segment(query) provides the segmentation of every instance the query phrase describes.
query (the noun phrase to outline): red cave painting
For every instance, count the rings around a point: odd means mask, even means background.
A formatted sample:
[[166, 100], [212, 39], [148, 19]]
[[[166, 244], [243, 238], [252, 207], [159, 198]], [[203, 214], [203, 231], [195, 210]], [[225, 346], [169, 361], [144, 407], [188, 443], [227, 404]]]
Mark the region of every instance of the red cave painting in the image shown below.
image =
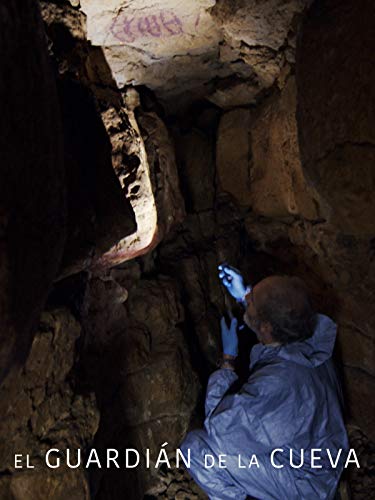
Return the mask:
[[140, 16], [118, 15], [113, 21], [110, 27], [110, 30], [114, 37], [123, 42], [128, 43], [134, 43], [138, 38], [151, 37], [161, 38], [183, 34], [183, 26], [179, 17], [171, 11], [160, 11], [159, 13], [145, 16]]

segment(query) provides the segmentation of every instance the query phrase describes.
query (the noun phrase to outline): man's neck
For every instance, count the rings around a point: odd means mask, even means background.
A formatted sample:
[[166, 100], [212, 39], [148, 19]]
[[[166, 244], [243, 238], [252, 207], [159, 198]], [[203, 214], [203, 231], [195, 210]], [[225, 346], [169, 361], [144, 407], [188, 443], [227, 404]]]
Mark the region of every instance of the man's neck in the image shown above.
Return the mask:
[[275, 347], [281, 345], [281, 343], [276, 341], [273, 337], [271, 332], [265, 331], [261, 333], [260, 338], [261, 343], [268, 346]]
[[266, 345], [268, 347], [277, 347], [283, 345], [279, 342], [274, 341], [272, 342], [268, 342], [263, 344]]

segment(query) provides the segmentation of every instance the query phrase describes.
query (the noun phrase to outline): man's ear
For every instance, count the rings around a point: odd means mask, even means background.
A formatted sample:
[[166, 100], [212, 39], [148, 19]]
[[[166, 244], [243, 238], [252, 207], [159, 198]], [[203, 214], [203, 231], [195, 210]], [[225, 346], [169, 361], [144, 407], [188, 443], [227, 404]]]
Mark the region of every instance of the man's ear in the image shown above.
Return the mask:
[[272, 334], [272, 330], [273, 331], [271, 323], [268, 321], [262, 321], [260, 327], [263, 333], [268, 334]]

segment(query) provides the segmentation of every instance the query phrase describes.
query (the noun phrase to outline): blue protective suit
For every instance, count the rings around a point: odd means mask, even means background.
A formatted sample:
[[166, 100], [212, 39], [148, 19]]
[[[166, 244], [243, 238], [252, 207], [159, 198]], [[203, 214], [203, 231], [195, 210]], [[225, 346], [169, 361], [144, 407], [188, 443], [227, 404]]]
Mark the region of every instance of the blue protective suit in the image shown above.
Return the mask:
[[[237, 377], [233, 370], [219, 369], [211, 375], [208, 384], [205, 407], [206, 417], [203, 430], [196, 430], [189, 433], [180, 447], [186, 457], [190, 448], [191, 462], [189, 472], [211, 499], [245, 499], [247, 495], [260, 499], [312, 499], [330, 499], [334, 497], [349, 447], [341, 409], [341, 391], [331, 357], [336, 337], [336, 324], [325, 315], [317, 315], [316, 327], [313, 336], [307, 340], [280, 346], [254, 345], [250, 357], [250, 377], [237, 394], [225, 395]], [[320, 464], [324, 467], [312, 469], [310, 465], [310, 452], [312, 448], [322, 448]], [[338, 467], [333, 469], [325, 452], [328, 447], [334, 460], [338, 449], [343, 448]], [[305, 450], [303, 468], [292, 468], [289, 464], [289, 449], [294, 450], [294, 464], [300, 464], [301, 449]], [[213, 455], [216, 459], [214, 468], [204, 467], [204, 455]], [[276, 469], [271, 463], [270, 454], [277, 447], [285, 451], [274, 455], [274, 463], [285, 467]], [[259, 466], [240, 468], [239, 464], [248, 466], [252, 454], [256, 454]], [[218, 468], [218, 454], [225, 455], [225, 468]], [[206, 464], [212, 465], [212, 458]]]

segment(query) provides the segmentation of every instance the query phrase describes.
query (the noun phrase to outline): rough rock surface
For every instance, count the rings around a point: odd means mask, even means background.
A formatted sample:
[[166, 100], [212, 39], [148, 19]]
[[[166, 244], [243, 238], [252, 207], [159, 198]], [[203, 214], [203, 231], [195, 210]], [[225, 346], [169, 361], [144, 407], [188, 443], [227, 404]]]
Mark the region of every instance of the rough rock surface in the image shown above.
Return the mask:
[[254, 110], [247, 108], [241, 108], [229, 111], [222, 115], [218, 129], [216, 155], [218, 178], [221, 190], [231, 194], [239, 205], [251, 207], [254, 212], [262, 216], [278, 218], [299, 215], [311, 220], [318, 219], [318, 202], [314, 201], [313, 190], [308, 186], [302, 170], [297, 133], [297, 125], [295, 117], [297, 97], [294, 78], [290, 76], [282, 90], [266, 100]]
[[[217, 27], [206, 10], [215, 4], [212, 0], [176, 4], [173, 0], [150, 2], [139, 0], [129, 5], [122, 1], [113, 1], [108, 3], [85, 1], [81, 2], [82, 9], [88, 17], [88, 38], [92, 43], [103, 47], [105, 56], [118, 86], [121, 87], [127, 84], [144, 84], [153, 89], [166, 87], [175, 91], [181, 81], [190, 81], [190, 86], [193, 90], [215, 75], [214, 65], [219, 37]], [[194, 59], [194, 65], [189, 63]]]
[[252, 114], [250, 129], [251, 143], [251, 157], [250, 161], [251, 181], [251, 201], [253, 211], [261, 215], [275, 218], [299, 215], [309, 220], [319, 219], [318, 202], [314, 200], [314, 192], [307, 183], [302, 170], [297, 132], [297, 125], [295, 116], [297, 99], [294, 78], [290, 77], [279, 95], [269, 99]]
[[[182, 133], [177, 132], [175, 136], [176, 151], [178, 166], [178, 171], [187, 211], [192, 212], [197, 212], [212, 209], [214, 202], [214, 186], [216, 173], [213, 146], [213, 139], [207, 130], [206, 131], [195, 128], [193, 130]], [[201, 179], [195, 183], [195, 179]]]
[[20, 364], [25, 359], [32, 340], [32, 333], [60, 261], [65, 237], [64, 223], [66, 214], [65, 201], [61, 125], [55, 84], [49, 63], [40, 16], [34, 2], [13, 0], [1, 6], [0, 95], [2, 106], [0, 122], [0, 149], [1, 153], [0, 198], [0, 381], [12, 364]]
[[[138, 92], [132, 88], [123, 93], [113, 87], [109, 70], [100, 51], [87, 46], [84, 16], [76, 9], [42, 2], [43, 14], [51, 46], [51, 52], [58, 69], [61, 106], [64, 112], [65, 160], [68, 176], [68, 202], [69, 213], [68, 236], [60, 278], [90, 267], [103, 268], [115, 265], [152, 250], [175, 223], [180, 221], [184, 213], [183, 202], [180, 196], [173, 148], [166, 127], [154, 113], [138, 114], [144, 123], [145, 143], [134, 111], [140, 107]], [[67, 47], [66, 38], [71, 41]]]
[[[375, 43], [372, 21], [375, 14], [375, 4], [369, 0], [359, 4], [347, 0], [342, 2], [332, 0], [328, 2], [316, 2], [305, 21], [297, 55], [297, 82], [299, 94], [298, 117], [304, 171], [329, 207], [327, 217], [345, 233], [373, 237], [375, 233], [375, 199], [373, 195], [375, 188], [375, 106], [372, 86], [375, 76], [375, 68], [371, 61]], [[338, 37], [340, 41], [340, 50], [336, 50]]]
[[137, 224], [137, 231], [124, 238], [118, 238], [115, 245], [94, 260], [93, 267], [110, 267], [151, 251], [163, 238], [173, 226], [180, 222], [184, 215], [184, 203], [180, 193], [174, 149], [167, 129], [162, 121], [155, 113], [139, 111], [136, 118], [134, 110], [140, 107], [139, 97], [136, 91], [131, 89], [125, 94], [122, 107], [106, 106], [102, 115], [112, 146], [112, 158], [113, 166], [126, 198], [131, 204], [134, 211]]
[[[375, 38], [370, 20], [374, 15], [374, 4], [368, 1], [359, 6], [349, 1], [339, 2], [333, 0], [329, 2], [318, 2], [313, 5], [303, 25], [297, 52], [297, 76], [298, 99], [297, 118], [303, 171], [320, 196], [323, 217], [335, 227], [331, 235], [317, 232], [317, 228], [311, 230], [311, 234], [315, 234], [314, 250], [325, 263], [322, 267], [323, 273], [329, 266], [331, 271], [328, 281], [339, 297], [339, 312], [337, 317], [342, 333], [339, 339], [341, 347], [350, 413], [370, 438], [375, 439], [373, 420], [375, 404], [371, 395], [375, 386], [373, 363], [375, 355], [375, 318], [371, 305], [374, 301], [375, 279], [373, 240], [375, 234], [374, 211], [375, 169], [374, 126], [375, 122], [374, 93], [369, 82], [374, 78], [374, 69], [369, 57], [375, 46]], [[339, 78], [332, 77], [336, 68], [340, 68]], [[340, 35], [340, 48], [335, 42]]]
[[[373, 335], [374, 317], [371, 311], [374, 298], [374, 259], [369, 251], [368, 240], [346, 236], [335, 227], [324, 222], [314, 223], [307, 221], [285, 221], [279, 224], [273, 220], [248, 216], [246, 226], [250, 237], [257, 248], [283, 261], [286, 266], [294, 267], [293, 272], [302, 275], [317, 298], [317, 307], [324, 312], [328, 313], [338, 322], [337, 357], [341, 365], [347, 406], [347, 416], [364, 430], [368, 437], [374, 439], [373, 417], [375, 410], [375, 406], [371, 395], [374, 390], [374, 369], [373, 364], [375, 343]], [[313, 284], [316, 279], [321, 282]]]
[[[136, 231], [137, 227], [134, 212], [114, 168], [114, 155], [108, 132], [105, 127], [105, 112], [109, 109], [121, 109], [121, 93], [113, 89], [105, 92], [95, 84], [97, 67], [102, 61], [98, 53], [91, 54], [87, 45], [85, 25], [82, 13], [68, 6], [41, 2], [42, 12], [48, 38], [49, 48], [57, 74], [60, 104], [62, 110], [64, 143], [64, 159], [67, 182], [68, 214], [68, 234], [59, 279], [88, 268], [104, 254], [112, 249], [118, 242]], [[106, 66], [101, 65], [101, 79], [106, 81], [108, 73]], [[132, 127], [128, 120], [122, 125], [129, 128], [128, 136], [132, 137]]]
[[161, 118], [154, 112], [143, 112], [140, 110], [137, 117], [144, 143], [150, 171], [150, 179], [152, 184], [152, 188], [157, 210], [157, 220], [159, 240], [161, 240], [170, 230], [174, 226], [182, 221], [185, 215], [184, 204], [184, 200], [180, 191], [179, 181], [175, 156], [174, 146], [168, 130]]
[[[97, 267], [110, 267], [148, 251], [157, 243], [158, 233], [158, 222], [157, 211], [150, 178], [150, 170], [143, 141], [134, 114], [134, 105], [130, 105], [127, 110], [124, 102], [121, 106], [106, 106], [102, 114], [104, 123], [111, 141], [113, 166], [123, 192], [132, 205], [137, 223], [137, 229], [132, 234], [121, 237], [102, 255], [99, 254], [93, 265]], [[138, 103], [137, 92], [133, 92], [136, 101], [135, 107]]]
[[[71, 491], [71, 498], [89, 498], [87, 482], [82, 468], [77, 472], [61, 466], [56, 473], [45, 465], [45, 454], [51, 448], [61, 449], [63, 458], [66, 448], [83, 450], [92, 440], [98, 428], [99, 420], [94, 393], [82, 394], [76, 391], [72, 370], [75, 360], [75, 344], [81, 333], [81, 326], [67, 309], [55, 309], [42, 314], [38, 331], [35, 335], [29, 355], [20, 374], [9, 379], [1, 386], [0, 461], [0, 470], [4, 475], [0, 483], [0, 498], [22, 500], [26, 495], [32, 499], [52, 498], [57, 500], [66, 498], [67, 491]], [[29, 454], [34, 470], [15, 469], [14, 456], [18, 453], [24, 454], [23, 463], [25, 467], [25, 453]]]
[[250, 110], [245, 108], [229, 111], [222, 116], [219, 124], [216, 153], [218, 178], [222, 190], [232, 195], [239, 204], [246, 206], [250, 205], [251, 185], [250, 171], [251, 167], [250, 161], [251, 157], [250, 120]]
[[298, 17], [309, 4], [310, 0], [290, 0], [286, 2], [271, 0], [261, 3], [257, 2], [200, 0], [196, 2], [186, 2], [137, 0], [130, 5], [122, 0], [112, 0], [108, 2], [82, 0], [81, 8], [87, 16], [88, 38], [93, 45], [102, 47], [115, 81], [119, 87], [142, 84], [155, 91], [159, 98], [163, 99], [168, 107], [176, 109], [198, 98], [209, 97], [214, 103], [224, 107], [253, 103], [262, 92], [272, 86], [294, 60], [295, 42], [298, 25]]
[[[197, 397], [198, 381], [191, 367], [189, 352], [180, 326], [184, 321], [184, 313], [176, 285], [170, 278], [161, 276], [153, 280], [142, 279], [139, 267], [134, 262], [113, 269], [111, 273], [93, 278], [86, 296], [86, 318], [84, 322], [87, 336], [82, 358], [82, 378], [96, 391], [101, 418], [100, 426], [95, 438], [95, 447], [101, 450], [110, 447], [120, 449], [133, 447], [144, 454], [147, 447], [154, 464], [161, 445], [166, 441], [168, 453], [176, 449], [186, 432]], [[93, 471], [92, 482], [97, 499], [115, 498], [125, 494], [131, 499], [142, 498], [143, 494], [158, 491], [163, 484], [155, 469], [146, 469], [143, 462], [137, 469]], [[127, 490], [132, 483], [132, 491]]]
[[375, 447], [374, 443], [368, 440], [360, 428], [352, 426], [348, 427], [348, 433], [351, 447], [357, 450], [359, 462], [361, 466], [361, 469], [354, 468], [350, 470], [348, 476], [350, 480], [350, 489], [353, 498], [360, 500], [364, 500], [371, 498], [375, 495]]
[[136, 215], [122, 188], [113, 166], [113, 149], [93, 96], [81, 84], [64, 78], [59, 84], [60, 98], [63, 111], [65, 164], [67, 176], [68, 214], [68, 235], [60, 274], [60, 278], [78, 272], [91, 266], [96, 259], [100, 258], [114, 247], [125, 237], [137, 231]]
[[29, 500], [44, 500], [48, 499], [59, 500], [65, 500], [68, 498], [71, 500], [89, 500], [90, 496], [87, 482], [83, 473], [73, 469], [64, 469], [62, 468], [57, 471], [36, 472], [32, 471], [24, 474], [17, 474], [10, 476], [5, 476], [0, 479], [0, 490], [2, 500], [23, 500], [27, 498]]

